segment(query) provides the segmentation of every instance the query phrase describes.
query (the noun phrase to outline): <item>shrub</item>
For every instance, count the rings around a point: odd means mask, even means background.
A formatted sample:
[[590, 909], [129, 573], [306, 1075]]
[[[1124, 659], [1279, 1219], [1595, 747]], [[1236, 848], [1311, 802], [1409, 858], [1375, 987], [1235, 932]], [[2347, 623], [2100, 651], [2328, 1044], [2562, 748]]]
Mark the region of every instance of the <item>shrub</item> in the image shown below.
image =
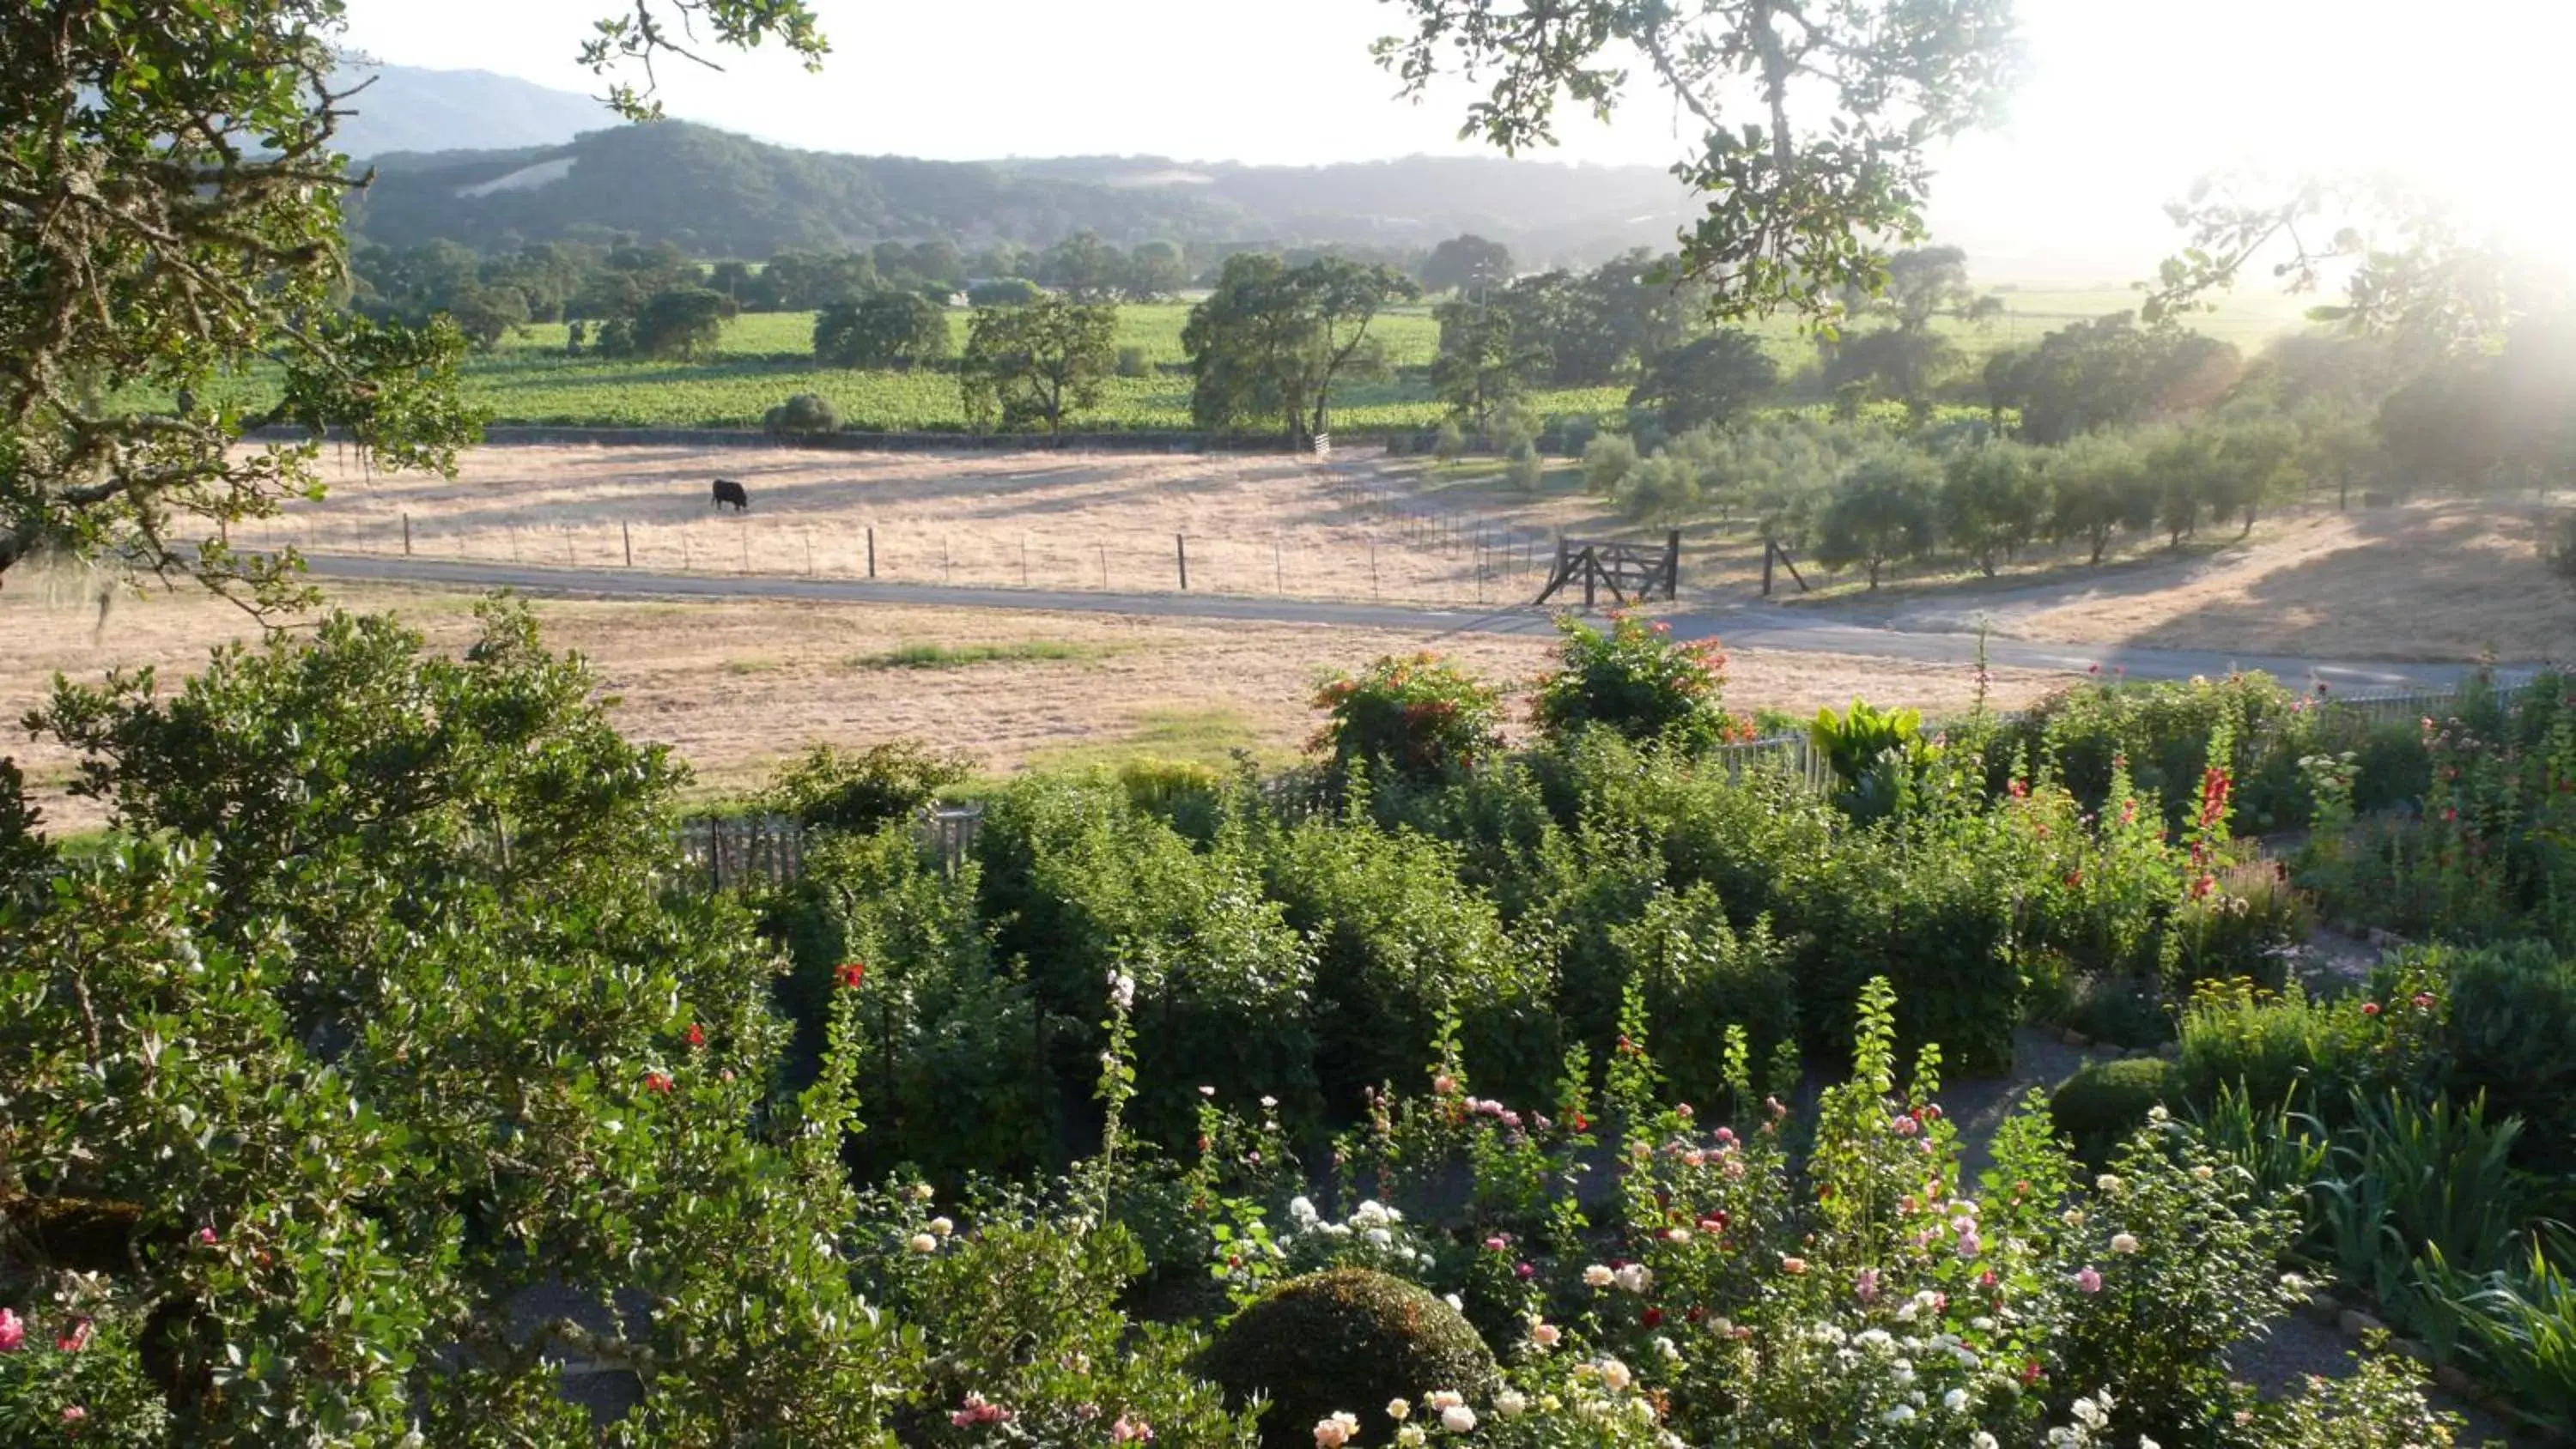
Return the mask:
[[978, 308], [1017, 306], [1032, 303], [1045, 294], [1037, 284], [1024, 278], [1007, 277], [979, 282], [968, 290], [969, 305]]
[[817, 315], [812, 334], [813, 355], [820, 364], [851, 368], [906, 368], [951, 356], [953, 344], [945, 301], [903, 291], [877, 290], [857, 300], [829, 305]]
[[1498, 691], [1426, 652], [1406, 658], [1382, 657], [1356, 678], [1341, 675], [1324, 683], [1314, 702], [1330, 716], [1310, 747], [1329, 756], [1335, 777], [1345, 777], [1352, 762], [1365, 762], [1370, 770], [1420, 782], [1471, 765], [1500, 746]]
[[2265, 989], [2278, 989], [2287, 982], [2291, 949], [2304, 942], [2313, 924], [2313, 912], [2306, 896], [2288, 883], [2283, 870], [2276, 862], [2254, 861], [2224, 868], [2205, 878], [2212, 882], [2207, 891], [2187, 894], [2168, 923], [2177, 947], [2168, 989], [2179, 998], [2204, 981], [2246, 979]]
[[1383, 833], [1368, 825], [1314, 820], [1277, 836], [1265, 862], [1269, 894], [1285, 907], [1286, 919], [1310, 937], [1316, 950], [1315, 1005], [1317, 1038], [1333, 1044], [1316, 1069], [1332, 1106], [1355, 1118], [1364, 1088], [1417, 1081], [1425, 1066], [1437, 1060], [1442, 1018], [1456, 1020], [1467, 1069], [1484, 1088], [1526, 1101], [1545, 1094], [1561, 1061], [1548, 971], [1527, 946], [1508, 935], [1488, 898], [1459, 890], [1450, 848], [1411, 832]]
[[1545, 465], [1534, 444], [1527, 440], [1518, 440], [1507, 448], [1503, 480], [1510, 486], [1524, 493], [1536, 493], [1542, 485]]
[[1454, 419], [1442, 423], [1436, 435], [1432, 451], [1440, 462], [1451, 462], [1462, 456], [1466, 449], [1466, 441]]
[[1254, 1438], [1248, 1417], [1229, 1413], [1218, 1387], [1190, 1373], [1186, 1362], [1198, 1345], [1186, 1329], [1132, 1323], [1118, 1305], [1145, 1265], [1137, 1243], [1122, 1227], [1090, 1224], [1065, 1210], [1014, 1193], [972, 1205], [973, 1226], [942, 1238], [938, 1251], [919, 1255], [900, 1245], [931, 1216], [924, 1204], [884, 1204], [872, 1215], [874, 1298], [943, 1349], [904, 1390], [895, 1437], [904, 1444], [963, 1446], [997, 1442], [991, 1426], [956, 1423], [955, 1415], [978, 1400], [1007, 1412], [1009, 1442], [1040, 1444], [1108, 1443], [1115, 1422], [1143, 1426], [1163, 1445], [1249, 1446]]
[[1192, 1138], [1198, 1086], [1212, 1086], [1231, 1102], [1275, 1095], [1300, 1131], [1316, 1122], [1312, 949], [1261, 890], [1257, 862], [1225, 839], [1203, 854], [1169, 824], [1136, 810], [1113, 779], [1097, 776], [1022, 780], [990, 802], [977, 839], [982, 905], [1004, 958], [1021, 956], [1047, 1020], [1050, 1066], [1058, 1090], [1076, 1102], [1089, 1096], [1098, 1073], [1112, 975], [1133, 978], [1138, 1039], [1133, 1126], [1145, 1138], [1173, 1145]]
[[2031, 760], [2052, 759], [2056, 775], [2088, 809], [2099, 809], [2110, 793], [2115, 770], [2122, 762], [2140, 794], [2164, 799], [2173, 824], [2197, 802], [2213, 731], [2224, 718], [2230, 725], [2233, 806], [2243, 824], [2256, 834], [2289, 829], [2305, 823], [2312, 801], [2298, 761], [2324, 748], [2318, 733], [2325, 716], [2306, 699], [2261, 673], [2243, 673], [2216, 680], [2150, 684], [2092, 683], [2073, 687], [2040, 700], [1995, 734], [1985, 754], [1988, 779], [1996, 787]]
[[1123, 378], [1140, 378], [1150, 376], [1152, 371], [1145, 349], [1140, 346], [1123, 346], [1118, 351], [1115, 365], [1116, 375]]
[[1639, 465], [1640, 456], [1635, 442], [1626, 435], [1606, 434], [1592, 439], [1583, 450], [1582, 463], [1586, 486], [1590, 491], [1606, 497], [1615, 495], [1630, 472]]
[[1533, 719], [1549, 737], [1561, 738], [1590, 725], [1604, 726], [1636, 742], [1663, 741], [1695, 753], [1750, 732], [1721, 708], [1725, 658], [1713, 639], [1681, 644], [1669, 639], [1669, 625], [1649, 624], [1625, 612], [1612, 614], [1611, 630], [1604, 634], [1569, 613], [1558, 617], [1558, 668], [1541, 680], [1533, 707]]
[[[539, 1290], [605, 1342], [586, 1350], [657, 1365], [628, 1432], [680, 1442], [789, 1436], [854, 1449], [880, 1433], [848, 1408], [902, 1375], [908, 1351], [858, 1303], [837, 1246], [857, 1210], [837, 1157], [848, 1098], [828, 1085], [797, 1098], [777, 1089], [773, 962], [737, 907], [665, 889], [676, 773], [611, 730], [585, 668], [543, 650], [525, 610], [494, 606], [462, 660], [381, 619], [331, 618], [313, 635], [223, 652], [173, 698], [130, 680], [96, 692], [62, 684], [44, 718], [92, 756], [84, 766], [128, 833], [66, 873], [30, 910], [0, 909], [0, 1085], [9, 1120], [8, 1192], [133, 1203], [136, 1250], [109, 1276], [79, 1279], [11, 1233], [9, 1308], [29, 1279], [79, 1295], [55, 1311], [91, 1317], [100, 1424], [145, 1425], [129, 1363], [158, 1387], [178, 1443], [330, 1442], [389, 1442], [414, 1421], [427, 1442], [556, 1442], [588, 1432], [548, 1375], [506, 1368], [512, 1355], [567, 1352], [565, 1323], [512, 1329], [512, 1306]], [[0, 1354], [0, 1398], [40, 1359]]]
[[1226, 793], [1227, 779], [1216, 767], [1189, 761], [1144, 758], [1120, 763], [1115, 776], [1133, 809], [1169, 822], [1184, 836], [1204, 843], [1214, 837]]
[[2387, 1003], [2411, 999], [2408, 983], [2430, 986], [2441, 1012], [2436, 1084], [2458, 1102], [2484, 1095], [2493, 1113], [2522, 1117], [2529, 1127], [2524, 1141], [2534, 1166], [2562, 1171], [2576, 1155], [2576, 967], [2544, 945], [2529, 943], [2495, 948], [2427, 948], [2409, 952], [2381, 970], [2374, 990]]
[[793, 395], [783, 404], [769, 410], [764, 417], [764, 428], [775, 434], [826, 434], [838, 431], [841, 425], [837, 410], [829, 400], [816, 394], [802, 393]]
[[2086, 1156], [2099, 1160], [2111, 1146], [2145, 1125], [2156, 1106], [2179, 1105], [2178, 1075], [2173, 1064], [2158, 1057], [2089, 1062], [2056, 1088], [2050, 1099], [2050, 1115], [2058, 1131], [2074, 1140]]
[[[1651, 898], [1638, 920], [1610, 928], [1611, 941], [1628, 963], [1654, 1029], [1655, 1055], [1678, 1099], [1712, 1108], [1725, 1100], [1728, 1032], [1743, 1031], [1752, 1064], [1767, 1064], [1797, 1041], [1797, 991], [1786, 948], [1773, 937], [1766, 918], [1741, 936], [1729, 925], [1724, 907], [1708, 884], [1697, 882], [1678, 894], [1664, 893]], [[1748, 1112], [1754, 1103], [1739, 1103], [1736, 1110]]]
[[[775, 990], [779, 1004], [798, 1029], [790, 1079], [808, 1080], [822, 1065], [834, 1002], [855, 992], [856, 1085], [871, 1122], [852, 1148], [852, 1165], [873, 1175], [906, 1163], [951, 1183], [974, 1173], [1031, 1172], [1049, 1165], [1054, 1138], [1038, 1044], [1036, 1007], [1026, 981], [998, 966], [975, 908], [977, 883], [973, 864], [954, 877], [927, 858], [903, 824], [889, 824], [871, 833], [829, 831], [808, 842], [799, 878], [762, 903], [765, 927], [789, 948], [790, 972]], [[854, 989], [846, 972], [854, 965], [862, 972]]]
[[2205, 983], [2181, 1017], [2179, 1066], [2181, 1094], [2197, 1107], [2212, 1105], [2223, 1089], [2233, 1088], [2258, 1106], [2294, 1102], [2311, 1111], [2340, 1110], [2352, 1089], [2375, 1079], [2379, 1033], [2357, 1002], [2312, 1001], [2294, 984], [2277, 994], [2259, 991], [2246, 981]]
[[940, 791], [969, 777], [972, 763], [962, 755], [939, 751], [918, 740], [897, 740], [879, 744], [850, 755], [825, 742], [813, 745], [799, 760], [783, 769], [764, 789], [759, 799], [766, 809], [791, 818], [810, 829], [864, 832], [910, 816], [932, 802]]
[[1418, 1286], [1366, 1269], [1338, 1269], [1285, 1282], [1241, 1313], [1211, 1341], [1196, 1363], [1199, 1371], [1225, 1388], [1230, 1402], [1241, 1404], [1260, 1394], [1270, 1401], [1260, 1423], [1263, 1449], [1311, 1449], [1315, 1423], [1336, 1412], [1355, 1412], [1360, 1419], [1360, 1444], [1391, 1443], [1395, 1427], [1382, 1406], [1435, 1388], [1454, 1390], [1475, 1403], [1488, 1403], [1500, 1380], [1494, 1356], [1461, 1313]]

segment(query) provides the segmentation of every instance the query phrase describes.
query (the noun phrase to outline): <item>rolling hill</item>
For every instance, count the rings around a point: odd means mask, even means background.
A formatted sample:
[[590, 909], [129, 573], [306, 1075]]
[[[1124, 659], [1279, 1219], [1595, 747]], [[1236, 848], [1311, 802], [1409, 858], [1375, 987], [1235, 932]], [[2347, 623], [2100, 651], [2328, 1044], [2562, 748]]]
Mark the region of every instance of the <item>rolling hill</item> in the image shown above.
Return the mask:
[[335, 78], [335, 85], [369, 82], [348, 104], [353, 114], [340, 125], [340, 148], [361, 161], [391, 153], [523, 148], [562, 145], [582, 133], [616, 124], [615, 118], [594, 98], [484, 71], [451, 71], [399, 65], [352, 62]]
[[1424, 246], [1469, 230], [1506, 242], [1528, 263], [1588, 263], [1633, 245], [1667, 246], [1692, 205], [1677, 181], [1656, 167], [1573, 166], [1489, 157], [1426, 157], [1302, 167], [1183, 162], [1157, 157], [1083, 157], [954, 162], [796, 150], [690, 122], [621, 126], [591, 99], [493, 75], [385, 66], [343, 130], [350, 153], [379, 173], [351, 217], [366, 240], [400, 247], [442, 238], [482, 248], [522, 241], [601, 239], [616, 234], [673, 242], [700, 256], [764, 257], [779, 252], [946, 238], [966, 249], [1003, 241], [1043, 247], [1085, 228], [1123, 246], [1145, 241]]

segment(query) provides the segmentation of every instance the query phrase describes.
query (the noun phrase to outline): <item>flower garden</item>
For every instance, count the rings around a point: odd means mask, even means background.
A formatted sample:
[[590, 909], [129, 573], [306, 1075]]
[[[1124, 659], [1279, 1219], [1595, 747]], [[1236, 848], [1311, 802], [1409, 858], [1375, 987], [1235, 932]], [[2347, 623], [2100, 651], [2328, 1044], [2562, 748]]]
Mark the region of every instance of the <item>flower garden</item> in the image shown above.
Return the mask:
[[[2404, 1446], [2453, 1442], [2433, 1374], [2541, 1433], [2576, 1423], [2576, 1178], [2576, 708], [2559, 678], [2472, 684], [2436, 716], [2388, 722], [2257, 678], [2074, 688], [2025, 715], [1925, 723], [1858, 704], [1813, 725], [1828, 787], [1731, 756], [1722, 659], [1629, 618], [1566, 630], [1523, 747], [1503, 746], [1499, 692], [1429, 657], [1322, 684], [1313, 764], [1286, 782], [1179, 767], [1023, 777], [991, 797], [970, 859], [952, 872], [920, 849], [907, 820], [955, 771], [923, 746], [812, 754], [760, 802], [806, 823], [805, 870], [782, 887], [710, 897], [675, 867], [677, 762], [608, 728], [582, 662], [547, 651], [527, 613], [497, 600], [464, 658], [437, 657], [392, 619], [337, 616], [310, 635], [224, 655], [175, 693], [142, 675], [62, 686], [29, 724], [75, 748], [115, 827], [102, 841], [55, 842], [0, 768], [0, 1443], [37, 1444], [1626, 1446], [1809, 1445]], [[2235, 1354], [2322, 1293], [2402, 1335], [2282, 1392], [2241, 1383]], [[1971, 1137], [1941, 1106], [1943, 1084], [2004, 1075], [2042, 1027], [2123, 1047]]]

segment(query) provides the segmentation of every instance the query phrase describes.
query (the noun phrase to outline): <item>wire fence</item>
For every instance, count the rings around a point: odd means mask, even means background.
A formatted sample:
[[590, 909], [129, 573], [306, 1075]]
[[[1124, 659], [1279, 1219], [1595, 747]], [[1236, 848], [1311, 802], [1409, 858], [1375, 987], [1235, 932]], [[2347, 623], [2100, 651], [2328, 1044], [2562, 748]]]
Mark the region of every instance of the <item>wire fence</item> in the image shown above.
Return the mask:
[[965, 511], [946, 517], [891, 517], [788, 511], [737, 511], [710, 504], [701, 512], [643, 518], [553, 516], [500, 509], [418, 513], [362, 494], [228, 526], [224, 540], [236, 549], [510, 564], [527, 568], [880, 581], [1067, 592], [1138, 594], [1193, 592], [1265, 597], [1509, 606], [1533, 600], [1555, 559], [1555, 533], [1409, 495], [1362, 469], [1317, 466], [1304, 518], [1273, 529], [1194, 532], [1178, 510], [1172, 527], [1054, 528], [1025, 516]]

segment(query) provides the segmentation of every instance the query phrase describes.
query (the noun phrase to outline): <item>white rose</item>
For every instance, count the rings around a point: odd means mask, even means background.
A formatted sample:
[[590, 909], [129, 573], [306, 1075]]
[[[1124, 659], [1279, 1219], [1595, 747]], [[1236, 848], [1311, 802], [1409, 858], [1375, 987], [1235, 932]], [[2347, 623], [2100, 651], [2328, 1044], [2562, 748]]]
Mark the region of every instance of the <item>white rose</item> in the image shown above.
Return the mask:
[[1614, 1272], [1604, 1265], [1594, 1264], [1586, 1267], [1583, 1273], [1583, 1281], [1589, 1286], [1597, 1288], [1610, 1286], [1616, 1278]]
[[1525, 1412], [1528, 1406], [1527, 1398], [1520, 1391], [1508, 1389], [1496, 1396], [1494, 1407], [1497, 1413], [1505, 1418], [1516, 1418]]
[[1478, 1422], [1474, 1413], [1468, 1406], [1459, 1403], [1441, 1411], [1441, 1421], [1444, 1428], [1454, 1433], [1464, 1434], [1473, 1430]]
[[938, 1240], [927, 1232], [914, 1235], [909, 1241], [910, 1250], [917, 1254], [931, 1254], [937, 1250]]

